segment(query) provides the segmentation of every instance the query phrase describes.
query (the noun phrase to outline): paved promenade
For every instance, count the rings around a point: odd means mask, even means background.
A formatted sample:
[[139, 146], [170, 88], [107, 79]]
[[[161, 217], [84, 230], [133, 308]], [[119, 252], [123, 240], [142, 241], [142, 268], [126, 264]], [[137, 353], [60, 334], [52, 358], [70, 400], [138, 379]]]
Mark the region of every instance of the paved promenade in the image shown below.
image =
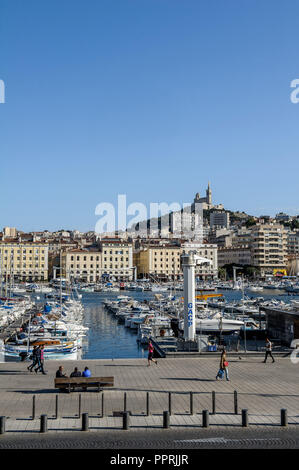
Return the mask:
[[[170, 426], [174, 429], [194, 429], [202, 426], [202, 410], [210, 410], [209, 429], [234, 428], [241, 427], [241, 409], [248, 409], [249, 428], [274, 427], [280, 426], [280, 410], [286, 407], [288, 415], [288, 427], [296, 429], [299, 424], [299, 365], [292, 364], [290, 358], [278, 357], [273, 365], [271, 359], [264, 365], [262, 357], [246, 357], [229, 359], [229, 369], [230, 381], [216, 381], [215, 377], [218, 369], [219, 355], [213, 357], [169, 359], [159, 359], [157, 365], [153, 364], [148, 368], [146, 360], [140, 359], [73, 361], [58, 362], [48, 361], [45, 367], [47, 375], [31, 373], [27, 370], [28, 362], [8, 363], [0, 363], [0, 416], [6, 416], [6, 435], [16, 433], [36, 433], [40, 431], [40, 414], [46, 414], [48, 418], [48, 434], [82, 430], [82, 423], [79, 414], [89, 413], [89, 432], [104, 432], [122, 429], [122, 418], [113, 416], [113, 412], [124, 411], [124, 392], [126, 392], [126, 410], [131, 411], [130, 422], [131, 430], [159, 430], [163, 425], [163, 411], [169, 410], [169, 392], [171, 392], [171, 407]], [[115, 388], [104, 391], [104, 416], [102, 416], [102, 394], [95, 391], [63, 393], [54, 388], [55, 372], [61, 363], [68, 376], [76, 364], [82, 370], [87, 364], [95, 376], [115, 376]], [[235, 414], [234, 401], [234, 391], [238, 391], [238, 414]], [[212, 414], [212, 391], [215, 392], [216, 413]], [[146, 392], [149, 392], [149, 417], [146, 408]], [[190, 392], [193, 392], [193, 411], [190, 403]], [[35, 416], [33, 420], [33, 399], [35, 395]], [[58, 396], [58, 410], [56, 406], [56, 396]]]

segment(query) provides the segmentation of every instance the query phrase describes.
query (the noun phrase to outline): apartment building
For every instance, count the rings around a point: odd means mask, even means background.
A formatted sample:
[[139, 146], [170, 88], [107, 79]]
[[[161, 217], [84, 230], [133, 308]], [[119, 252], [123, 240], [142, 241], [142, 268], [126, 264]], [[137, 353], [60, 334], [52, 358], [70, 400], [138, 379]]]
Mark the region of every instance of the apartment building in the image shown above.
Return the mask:
[[114, 240], [106, 240], [102, 239], [100, 243], [102, 255], [102, 271], [103, 273], [115, 278], [117, 280], [134, 280], [135, 274], [133, 263], [133, 247], [132, 243], [120, 239]]
[[245, 265], [251, 265], [251, 249], [249, 245], [243, 245], [245, 246], [226, 247], [222, 247], [218, 249], [218, 266], [221, 267], [228, 264], [235, 264], [236, 266]]
[[257, 224], [251, 228], [251, 249], [252, 265], [259, 268], [262, 276], [269, 274], [274, 274], [280, 270], [285, 270], [287, 266], [287, 232], [283, 225], [277, 224]]
[[299, 231], [291, 231], [288, 233], [287, 240], [287, 248], [288, 254], [293, 255], [298, 255], [299, 257]]
[[149, 245], [147, 244], [138, 248], [134, 254], [134, 264], [137, 269], [137, 276], [140, 278], [153, 278], [162, 280], [177, 279], [182, 274], [180, 264], [180, 260], [181, 250], [180, 246], [174, 245]]
[[66, 251], [61, 253], [62, 272], [62, 276], [69, 280], [69, 279], [85, 281], [86, 282], [95, 282], [100, 280], [102, 272], [101, 269], [101, 251], [91, 251], [83, 249], [72, 249], [74, 250]]
[[198, 243], [195, 241], [193, 242], [188, 242], [182, 243], [181, 248], [181, 253], [187, 253], [191, 251], [195, 252], [199, 256], [208, 259], [213, 263], [209, 264], [200, 264], [195, 267], [195, 276], [203, 280], [208, 279], [216, 279], [218, 276], [218, 257], [217, 255], [218, 249], [217, 245], [213, 244], [208, 244]]
[[120, 241], [109, 240], [111, 241], [101, 241], [100, 245], [96, 248], [75, 249], [62, 253], [62, 258], [63, 274], [67, 279], [71, 278], [87, 282], [97, 282], [105, 278], [112, 278], [119, 281], [126, 280], [132, 280], [134, 276], [132, 244]]
[[210, 214], [210, 226], [211, 228], [218, 227], [223, 227], [228, 228], [230, 224], [230, 216], [229, 212], [223, 211], [212, 211]]
[[17, 236], [17, 230], [16, 228], [8, 227], [4, 227], [3, 230], [3, 239], [8, 238], [16, 238]]
[[194, 251], [200, 256], [210, 259], [212, 261], [212, 265], [209, 264], [196, 266], [195, 273], [200, 279], [216, 278], [218, 274], [217, 249], [217, 245], [205, 244], [194, 241], [190, 242], [183, 242], [179, 245], [174, 245], [166, 244], [162, 246], [157, 244], [153, 245], [143, 244], [134, 252], [134, 263], [137, 268], [137, 273], [139, 278], [153, 278], [161, 280], [172, 280], [182, 278], [183, 273], [181, 266], [181, 254], [184, 252]]
[[13, 279], [16, 281], [48, 281], [48, 246], [46, 243], [26, 242], [20, 242], [17, 240], [5, 240], [0, 242], [0, 267], [1, 275], [3, 280], [9, 279]]

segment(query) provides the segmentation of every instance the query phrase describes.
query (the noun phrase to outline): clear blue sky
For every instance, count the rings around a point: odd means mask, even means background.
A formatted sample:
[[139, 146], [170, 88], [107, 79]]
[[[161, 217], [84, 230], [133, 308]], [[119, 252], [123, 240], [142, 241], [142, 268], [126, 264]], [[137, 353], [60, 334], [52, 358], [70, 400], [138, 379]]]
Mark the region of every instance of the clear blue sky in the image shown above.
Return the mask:
[[292, 214], [299, 214], [298, 186], [299, 174], [299, 106], [290, 101], [290, 82], [299, 77], [299, 2], [295, 0], [285, 2], [273, 0], [51, 0], [0, 0], [0, 77], [6, 84], [6, 104], [0, 104], [0, 141], [1, 173], [0, 226], [15, 226], [23, 231], [67, 229], [93, 230], [98, 219], [94, 208], [101, 202], [116, 203], [118, 194], [127, 194], [128, 204], [137, 201], [147, 205], [151, 202], [191, 202], [196, 192], [203, 194], [210, 180], [214, 203], [223, 203], [227, 209], [245, 211], [255, 215], [276, 213], [282, 210]]

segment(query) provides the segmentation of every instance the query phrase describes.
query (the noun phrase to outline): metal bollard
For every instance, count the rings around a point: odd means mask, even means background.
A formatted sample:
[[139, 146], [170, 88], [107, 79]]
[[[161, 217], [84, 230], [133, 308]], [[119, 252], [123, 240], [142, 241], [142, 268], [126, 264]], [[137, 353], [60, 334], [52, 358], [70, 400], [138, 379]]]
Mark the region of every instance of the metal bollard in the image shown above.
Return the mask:
[[129, 413], [130, 412], [127, 411], [123, 412], [123, 430], [128, 430], [130, 426], [130, 420]]
[[242, 409], [242, 427], [248, 427], [248, 410], [246, 409]]
[[101, 416], [104, 417], [104, 410], [105, 412], [104, 405], [104, 392], [102, 392], [102, 411]]
[[81, 409], [82, 399], [81, 394], [79, 394], [78, 401], [78, 416], [80, 419], [81, 415]]
[[287, 409], [281, 409], [281, 426], [286, 427], [288, 426], [288, 422]]
[[89, 422], [88, 413], [83, 413], [82, 416], [82, 431], [88, 431], [89, 429]]
[[169, 392], [168, 396], [168, 400], [169, 408], [168, 406], [169, 410], [169, 415], [173, 414], [172, 413], [172, 396], [171, 392]]
[[47, 416], [48, 415], [45, 414], [41, 415], [40, 420], [40, 432], [42, 433], [46, 433], [48, 430], [47, 420]]
[[149, 392], [147, 392], [146, 397], [146, 415], [149, 416], [150, 414], [150, 407], [149, 396]]
[[237, 391], [234, 391], [234, 412], [237, 416], [238, 412], [238, 398]]
[[202, 426], [205, 428], [209, 427], [209, 411], [207, 410], [203, 410], [202, 413]]
[[0, 434], [5, 434], [5, 430], [6, 418], [5, 416], [0, 416]]
[[190, 415], [194, 415], [194, 403], [193, 396], [193, 392], [190, 392]]
[[170, 424], [170, 415], [169, 411], [164, 411], [163, 414], [163, 428], [165, 429], [169, 428]]
[[58, 395], [56, 395], [55, 411], [55, 418], [58, 419]]
[[212, 414], [215, 414], [216, 412], [216, 395], [215, 391], [212, 391]]
[[35, 404], [36, 398], [34, 394], [32, 402], [32, 420], [36, 419], [35, 418], [35, 412], [36, 408]]
[[127, 410], [127, 394], [128, 393], [124, 392], [124, 412], [128, 411]]

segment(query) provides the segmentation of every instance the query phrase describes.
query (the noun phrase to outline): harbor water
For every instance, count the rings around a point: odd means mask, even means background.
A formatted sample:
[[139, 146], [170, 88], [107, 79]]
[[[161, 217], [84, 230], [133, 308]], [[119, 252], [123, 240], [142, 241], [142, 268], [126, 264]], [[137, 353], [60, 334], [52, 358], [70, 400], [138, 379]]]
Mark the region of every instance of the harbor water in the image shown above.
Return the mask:
[[[83, 343], [82, 351], [81, 355], [82, 359], [127, 358], [147, 358], [147, 349], [145, 345], [140, 345], [136, 339], [138, 334], [132, 330], [119, 323], [115, 317], [105, 309], [102, 303], [105, 299], [114, 300], [121, 294], [127, 295], [139, 301], [153, 299], [155, 293], [147, 292], [121, 291], [123, 292], [82, 292], [82, 301], [84, 308], [84, 325], [90, 329]], [[287, 295], [284, 291], [272, 290], [268, 289], [260, 292], [245, 292], [245, 295], [250, 298], [262, 297], [266, 300], [276, 299], [288, 302], [294, 297]], [[242, 292], [233, 290], [223, 290], [218, 289], [215, 293], [222, 293], [227, 301], [242, 300]], [[176, 293], [177, 298], [183, 295], [181, 293]]]

